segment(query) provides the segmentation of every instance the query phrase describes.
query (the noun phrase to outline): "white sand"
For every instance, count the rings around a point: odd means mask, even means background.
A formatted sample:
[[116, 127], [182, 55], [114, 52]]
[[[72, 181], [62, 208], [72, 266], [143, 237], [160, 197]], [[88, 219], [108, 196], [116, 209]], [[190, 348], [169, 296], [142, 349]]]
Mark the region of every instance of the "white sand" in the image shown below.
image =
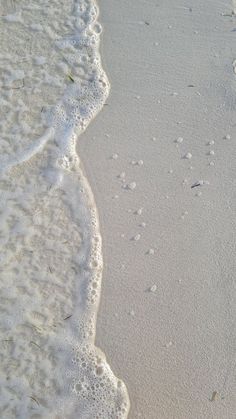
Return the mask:
[[[104, 110], [85, 133], [79, 148], [97, 203], [101, 221], [106, 265], [103, 282], [102, 300], [99, 314], [97, 342], [104, 351], [115, 372], [127, 384], [131, 401], [130, 419], [142, 418], [147, 419], [234, 419], [236, 410], [236, 368], [235, 296], [236, 170], [235, 126], [236, 84], [233, 62], [236, 57], [235, 44], [236, 19], [230, 15], [233, 7], [230, 1], [197, 0], [163, 0], [155, 1], [99, 0], [104, 29], [103, 56], [112, 86], [111, 94]], [[130, 190], [123, 186], [136, 182], [136, 188]], [[131, 164], [142, 160], [144, 165]], [[143, 212], [139, 216], [136, 211], [142, 208]], [[139, 234], [139, 240], [131, 240]], [[190, 189], [196, 183], [200, 185]]]
[[[66, 19], [74, 3], [70, 0], [41, 1], [39, 6], [36, 1], [1, 1], [1, 63], [1, 151], [0, 266], [1, 272], [0, 321], [1, 343], [0, 411], [3, 418], [20, 419], [96, 417], [114, 419], [126, 417], [128, 402], [124, 386], [115, 376], [121, 377], [127, 385], [131, 401], [130, 419], [234, 419], [236, 410], [235, 253], [236, 172], [235, 77], [235, 3], [209, 0], [135, 0], [100, 0], [101, 18], [105, 30], [102, 47], [106, 70], [113, 89], [102, 112], [80, 139], [78, 149], [94, 193], [99, 212], [104, 245], [105, 267], [96, 343], [105, 351], [108, 361], [93, 346], [102, 267], [99, 230], [93, 198], [74, 151], [75, 136], [60, 131], [60, 120], [69, 124], [79, 114], [79, 133], [101, 107], [108, 91], [98, 90], [98, 101], [90, 116], [84, 111], [94, 103], [89, 89], [81, 99], [85, 107], [74, 113], [70, 112], [78, 84], [93, 68], [83, 62], [78, 38], [72, 46], [71, 32], [87, 23], [87, 16]], [[61, 117], [53, 119], [54, 131], [41, 138], [49, 121], [44, 116], [68, 85], [71, 94], [60, 103]], [[71, 40], [60, 44], [62, 48], [70, 47], [61, 63], [54, 48], [58, 38], [67, 37]], [[82, 74], [76, 64], [79, 56], [82, 62]], [[91, 288], [96, 275], [98, 292]], [[25, 161], [43, 146], [42, 152]], [[76, 83], [69, 77], [71, 66]], [[84, 0], [84, 6], [94, 3]], [[85, 121], [79, 113], [86, 113]]]

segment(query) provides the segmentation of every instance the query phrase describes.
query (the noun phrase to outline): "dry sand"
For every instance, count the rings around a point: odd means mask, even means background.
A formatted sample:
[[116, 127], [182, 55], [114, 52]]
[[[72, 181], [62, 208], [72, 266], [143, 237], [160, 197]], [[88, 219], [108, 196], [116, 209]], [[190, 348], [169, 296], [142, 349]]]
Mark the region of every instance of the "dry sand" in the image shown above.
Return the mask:
[[94, 193], [100, 216], [104, 245], [105, 267], [102, 296], [97, 332], [97, 343], [105, 352], [114, 372], [124, 380], [128, 387], [131, 403], [130, 419], [234, 419], [236, 410], [236, 369], [235, 294], [236, 168], [235, 127], [236, 82], [233, 63], [236, 56], [236, 17], [230, 15], [233, 7], [230, 1], [197, 0], [135, 0], [99, 0], [101, 20], [105, 30], [103, 38], [103, 61], [111, 82], [112, 90], [106, 107], [81, 138], [79, 151]]

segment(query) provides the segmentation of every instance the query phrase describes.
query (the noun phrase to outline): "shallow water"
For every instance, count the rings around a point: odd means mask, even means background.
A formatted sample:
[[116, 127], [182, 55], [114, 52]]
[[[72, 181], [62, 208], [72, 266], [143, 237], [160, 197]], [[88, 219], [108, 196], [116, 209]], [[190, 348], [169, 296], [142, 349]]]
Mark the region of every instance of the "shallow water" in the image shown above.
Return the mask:
[[5, 418], [124, 418], [128, 416], [129, 402], [125, 385], [115, 377], [106, 361], [104, 354], [94, 346], [96, 319], [100, 296], [103, 264], [98, 216], [91, 189], [82, 171], [76, 148], [78, 137], [101, 109], [109, 92], [109, 83], [101, 65], [99, 50], [101, 27], [97, 21], [98, 11], [97, 5], [92, 0], [66, 1], [23, 1], [19, 2], [0, 0], [1, 23], [0, 28], [1, 49], [0, 58], [1, 117], [0, 200], [0, 252], [1, 288], [0, 299], [1, 367], [0, 415]]

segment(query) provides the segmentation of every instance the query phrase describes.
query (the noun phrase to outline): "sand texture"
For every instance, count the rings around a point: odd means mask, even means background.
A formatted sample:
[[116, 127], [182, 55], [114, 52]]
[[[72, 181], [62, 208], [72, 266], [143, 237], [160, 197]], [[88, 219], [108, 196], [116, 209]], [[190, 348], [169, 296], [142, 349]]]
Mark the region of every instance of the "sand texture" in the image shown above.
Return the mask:
[[234, 419], [236, 410], [235, 307], [236, 157], [235, 96], [236, 82], [234, 68], [236, 22], [230, 1], [180, 1], [165, 0], [153, 1], [100, 0], [100, 7], [104, 32], [102, 44], [102, 53], [111, 84], [111, 93], [103, 112], [87, 130], [80, 145], [80, 152], [94, 192], [100, 215], [105, 257], [105, 268], [101, 303], [98, 320], [97, 341], [105, 352], [117, 375], [122, 377], [127, 385], [131, 401], [130, 419], [142, 418], [149, 419]]

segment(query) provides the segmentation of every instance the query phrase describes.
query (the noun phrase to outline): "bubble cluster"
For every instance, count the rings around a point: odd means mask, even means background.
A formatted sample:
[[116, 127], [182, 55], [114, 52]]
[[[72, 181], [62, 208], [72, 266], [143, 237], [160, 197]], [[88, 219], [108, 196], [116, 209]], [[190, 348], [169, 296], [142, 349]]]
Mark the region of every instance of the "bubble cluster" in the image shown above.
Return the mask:
[[[27, 0], [23, 0], [15, 5], [16, 9], [5, 14], [0, 30], [4, 39], [11, 41], [2, 49], [0, 62], [2, 93], [0, 100], [3, 118], [0, 123], [2, 136], [0, 225], [3, 236], [0, 245], [0, 268], [4, 271], [0, 302], [1, 321], [0, 328], [6, 341], [0, 351], [1, 359], [5, 360], [1, 366], [1, 385], [4, 390], [0, 396], [0, 417], [40, 418], [53, 417], [73, 419], [79, 417], [101, 419], [124, 419], [128, 417], [129, 399], [125, 385], [114, 375], [106, 361], [104, 354], [95, 347], [96, 318], [100, 297], [103, 265], [101, 240], [98, 216], [91, 189], [82, 171], [76, 149], [78, 137], [102, 108], [109, 93], [109, 82], [101, 64], [99, 49], [101, 26], [97, 21], [98, 9], [93, 0], [51, 0], [45, 9], [45, 0], [40, 0], [33, 6]], [[28, 39], [32, 39], [30, 52], [26, 47]], [[6, 50], [11, 45], [15, 45], [13, 51]], [[12, 2], [5, 2], [7, 10]]]
[[115, 418], [120, 419], [126, 418], [128, 414], [129, 406], [125, 398], [126, 391], [125, 387], [121, 381], [115, 378], [111, 370], [106, 361], [104, 354], [99, 350], [88, 344], [76, 346], [72, 344], [71, 349], [73, 356], [71, 363], [68, 365], [68, 369], [64, 383], [64, 387], [70, 386], [70, 396], [66, 401], [65, 405], [62, 405], [58, 413], [65, 417], [70, 417], [75, 418], [80, 411], [81, 418], [86, 417], [105, 419]]

